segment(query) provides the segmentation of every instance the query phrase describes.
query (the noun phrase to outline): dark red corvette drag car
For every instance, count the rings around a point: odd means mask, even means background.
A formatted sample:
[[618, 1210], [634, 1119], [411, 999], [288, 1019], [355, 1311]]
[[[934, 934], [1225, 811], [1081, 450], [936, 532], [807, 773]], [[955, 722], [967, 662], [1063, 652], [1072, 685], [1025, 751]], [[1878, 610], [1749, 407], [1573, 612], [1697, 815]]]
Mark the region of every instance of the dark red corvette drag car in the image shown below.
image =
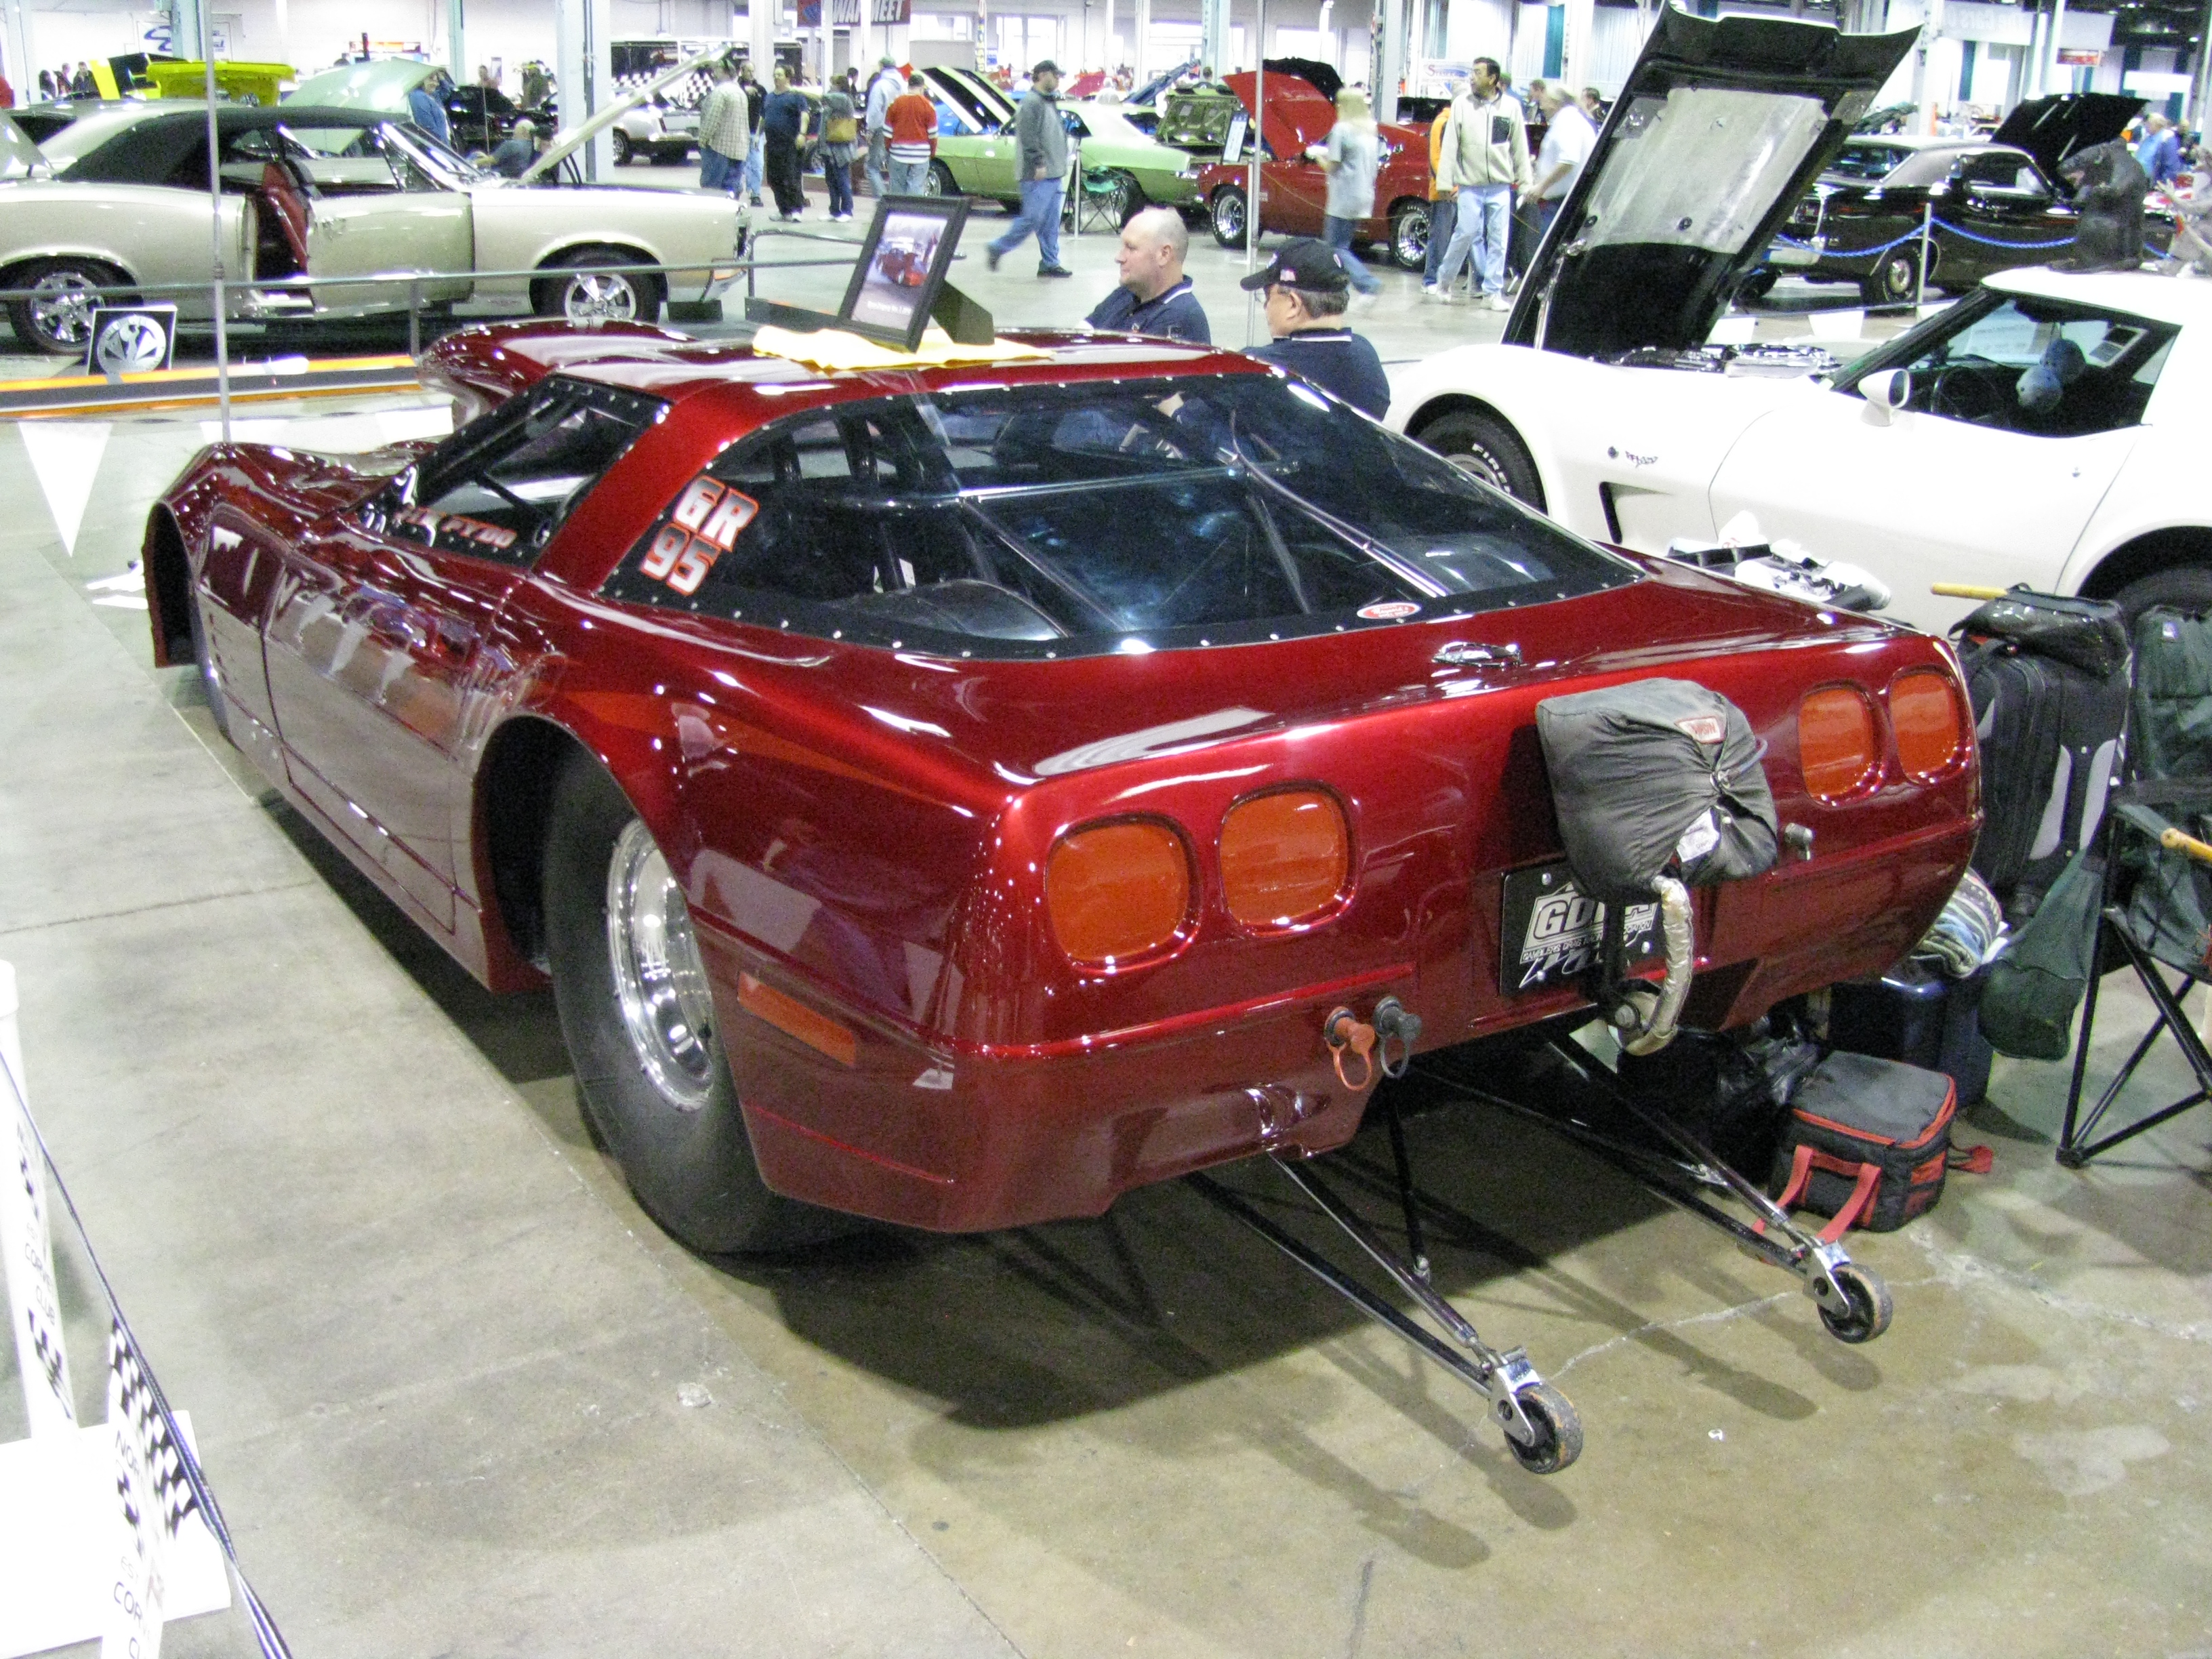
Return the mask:
[[523, 325], [465, 330], [440, 343], [429, 371], [464, 398], [453, 437], [343, 459], [239, 443], [204, 451], [152, 512], [146, 560], [157, 660], [199, 663], [230, 737], [318, 827], [487, 985], [520, 988], [550, 973], [587, 1106], [648, 1211], [687, 1243], [714, 1250], [803, 1237], [823, 1207], [940, 1230], [983, 1229], [1102, 1212], [1122, 1190], [1273, 1148], [1330, 1149], [1352, 1135], [1368, 1101], [1333, 1066], [1324, 1023], [1394, 996], [1421, 1017], [1425, 1049], [1498, 1034], [1582, 1006], [1574, 981], [1521, 975], [1501, 921], [1509, 881], [1561, 857], [1533, 714], [1540, 698], [1650, 676], [1694, 678], [1740, 705], [1759, 738], [1791, 849], [1767, 874], [1698, 894], [1692, 1023], [1729, 1028], [1793, 995], [1892, 965], [1950, 894], [1978, 829], [1974, 750], [1954, 665], [1936, 640], [1586, 544], [1360, 416], [1239, 356], [1117, 337], [1027, 337], [1048, 358], [982, 368], [838, 374], [650, 329]]

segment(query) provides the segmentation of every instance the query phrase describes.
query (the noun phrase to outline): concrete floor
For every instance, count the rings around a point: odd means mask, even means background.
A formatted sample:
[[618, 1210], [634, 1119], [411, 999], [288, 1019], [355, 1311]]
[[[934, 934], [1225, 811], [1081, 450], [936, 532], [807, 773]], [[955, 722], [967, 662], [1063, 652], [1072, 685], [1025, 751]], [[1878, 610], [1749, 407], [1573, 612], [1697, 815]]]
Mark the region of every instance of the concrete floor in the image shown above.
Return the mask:
[[[0, 955], [18, 967], [32, 1100], [101, 1256], [173, 1401], [188, 1411], [249, 1573], [300, 1655], [575, 1654], [1375, 1656], [2212, 1654], [2212, 1111], [2188, 1115], [2080, 1174], [2051, 1161], [2064, 1079], [2056, 1067], [2003, 1064], [1967, 1135], [1996, 1148], [1994, 1175], [1959, 1177], [1929, 1220], [1852, 1245], [1893, 1287], [1895, 1327], [1864, 1348], [1832, 1342], [1794, 1285], [1554, 1139], [1474, 1107], [1429, 1114], [1412, 1125], [1425, 1188], [1467, 1221], [1433, 1245], [1440, 1282], [1489, 1337], [1522, 1344], [1580, 1407], [1589, 1447], [1577, 1468], [1547, 1480], [1519, 1470], [1468, 1392], [1374, 1329], [1180, 1184], [1134, 1194], [1103, 1219], [967, 1239], [882, 1233], [796, 1263], [706, 1262], [674, 1248], [642, 1216], [582, 1127], [550, 1000], [482, 994], [222, 750], [187, 672], [147, 668], [144, 617], [119, 589], [148, 501], [204, 436], [198, 416], [0, 431]], [[418, 398], [258, 410], [259, 434], [306, 446], [362, 447], [437, 422]], [[81, 1261], [64, 1252], [78, 1394], [96, 1419], [103, 1337]], [[235, 1614], [177, 1627], [173, 1654], [250, 1652]], [[22, 1431], [14, 1378], [0, 1374], [0, 1440]], [[2108, 1065], [2135, 1028], [2120, 1017], [2097, 1046]], [[1270, 1198], [1269, 1170], [1231, 1178]]]

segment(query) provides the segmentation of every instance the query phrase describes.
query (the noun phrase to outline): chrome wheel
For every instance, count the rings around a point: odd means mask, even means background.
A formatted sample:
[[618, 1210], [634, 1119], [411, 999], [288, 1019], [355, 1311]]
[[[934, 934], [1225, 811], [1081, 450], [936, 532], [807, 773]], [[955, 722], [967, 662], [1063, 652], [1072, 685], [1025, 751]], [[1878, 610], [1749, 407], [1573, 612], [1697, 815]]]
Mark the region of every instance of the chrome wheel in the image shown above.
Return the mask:
[[54, 347], [81, 350], [90, 340], [94, 311], [100, 302], [92, 279], [82, 270], [65, 268], [47, 272], [33, 283], [28, 309], [34, 330]]
[[1246, 231], [1246, 203], [1243, 192], [1231, 186], [1218, 191], [1209, 204], [1212, 228], [1218, 243], [1225, 247], [1236, 247], [1243, 246]]
[[1401, 207], [1392, 219], [1391, 255], [1401, 269], [1419, 270], [1425, 267], [1431, 228], [1431, 212], [1426, 204], [1409, 204]]
[[636, 289], [627, 276], [582, 270], [568, 279], [562, 290], [562, 312], [569, 321], [634, 320], [641, 310]]
[[665, 859], [641, 821], [633, 819], [616, 839], [607, 872], [605, 916], [614, 989], [623, 1026], [645, 1075], [663, 1098], [680, 1111], [695, 1112], [708, 1103], [715, 1079], [712, 1005], [687, 908]]

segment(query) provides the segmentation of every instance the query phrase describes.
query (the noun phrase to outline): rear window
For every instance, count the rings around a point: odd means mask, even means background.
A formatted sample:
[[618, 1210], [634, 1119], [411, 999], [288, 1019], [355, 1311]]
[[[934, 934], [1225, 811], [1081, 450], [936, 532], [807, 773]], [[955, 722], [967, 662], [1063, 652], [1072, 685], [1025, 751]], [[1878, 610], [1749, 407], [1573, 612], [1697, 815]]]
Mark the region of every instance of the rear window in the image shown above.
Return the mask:
[[1913, 154], [1911, 147], [1888, 144], [1846, 142], [1826, 171], [1831, 175], [1871, 182], [1881, 180]]
[[957, 654], [1037, 656], [1249, 642], [1541, 603], [1632, 580], [1635, 570], [1332, 399], [1272, 375], [980, 389], [849, 404], [777, 422], [740, 441], [682, 489], [608, 580], [608, 597], [870, 643], [944, 649]]

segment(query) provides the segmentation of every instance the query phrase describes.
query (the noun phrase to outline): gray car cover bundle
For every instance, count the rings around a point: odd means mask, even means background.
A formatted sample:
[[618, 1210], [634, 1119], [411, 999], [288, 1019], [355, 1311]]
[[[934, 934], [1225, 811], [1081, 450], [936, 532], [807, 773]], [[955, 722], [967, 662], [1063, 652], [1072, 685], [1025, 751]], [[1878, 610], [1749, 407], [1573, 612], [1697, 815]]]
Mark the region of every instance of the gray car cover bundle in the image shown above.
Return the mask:
[[1535, 714], [1563, 842], [1577, 884], [1585, 894], [1611, 906], [1649, 902], [1657, 895], [1657, 879], [1674, 873], [1691, 888], [1758, 875], [1772, 866], [1777, 858], [1778, 815], [1756, 740], [1742, 712], [1726, 698], [1695, 683], [1668, 678], [1650, 678], [1540, 702]]

